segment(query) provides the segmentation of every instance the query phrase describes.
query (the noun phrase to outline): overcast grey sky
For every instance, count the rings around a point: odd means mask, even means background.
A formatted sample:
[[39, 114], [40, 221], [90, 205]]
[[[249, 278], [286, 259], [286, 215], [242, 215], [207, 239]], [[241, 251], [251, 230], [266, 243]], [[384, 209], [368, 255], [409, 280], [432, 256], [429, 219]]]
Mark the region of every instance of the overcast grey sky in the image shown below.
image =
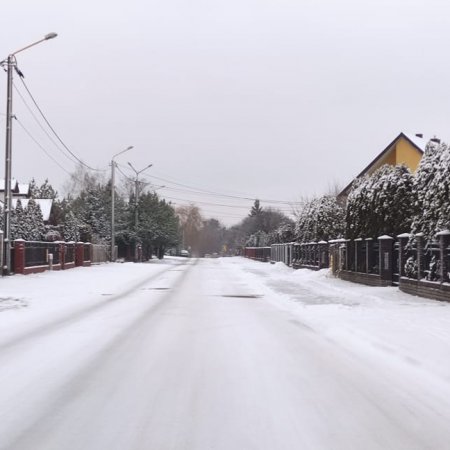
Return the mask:
[[[197, 200], [206, 217], [215, 216], [230, 224], [247, 214], [252, 202], [204, 195], [196, 196], [185, 188], [151, 176], [218, 193], [233, 193], [244, 197], [266, 199], [295, 201], [305, 196], [324, 194], [335, 181], [343, 187], [401, 131], [449, 139], [450, 4], [442, 0], [339, 1], [247, 0], [137, 1], [98, 0], [70, 2], [51, 0], [15, 0], [2, 9], [0, 59], [54, 30], [60, 36], [17, 55], [18, 64], [33, 95], [60, 136], [75, 154], [89, 165], [106, 170], [112, 155], [131, 144], [136, 148], [116, 160], [125, 166], [128, 160], [139, 170], [152, 162], [154, 166], [144, 173], [149, 181], [169, 187], [157, 192], [179, 204]], [[15, 121], [13, 140], [13, 177], [24, 183], [34, 176], [39, 182], [47, 178], [61, 190], [67, 176], [29, 137]], [[39, 128], [16, 91], [20, 92], [31, 106], [19, 78], [15, 75], [14, 113], [39, 143], [70, 173], [75, 167]], [[0, 82], [0, 149], [4, 142], [6, 76]], [[239, 205], [241, 209], [218, 205]]]

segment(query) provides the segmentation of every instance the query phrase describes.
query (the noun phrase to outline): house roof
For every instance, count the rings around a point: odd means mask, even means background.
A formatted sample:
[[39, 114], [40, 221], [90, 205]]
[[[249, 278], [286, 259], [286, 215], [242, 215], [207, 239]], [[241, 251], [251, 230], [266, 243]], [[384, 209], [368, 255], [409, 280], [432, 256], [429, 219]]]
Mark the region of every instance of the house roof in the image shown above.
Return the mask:
[[380, 153], [358, 174], [338, 195], [338, 197], [347, 195], [350, 190], [354, 180], [362, 177], [368, 173], [372, 167], [390, 152], [394, 148], [396, 143], [402, 138], [406, 139], [412, 145], [422, 154], [424, 153], [426, 143], [424, 139], [416, 135], [412, 135], [401, 132], [393, 141], [389, 143], [387, 147]]
[[[43, 217], [43, 221], [48, 221], [50, 217], [51, 210], [53, 202], [53, 199], [34, 199], [34, 200], [40, 207]], [[11, 200], [12, 206], [15, 210], [17, 203], [19, 199], [23, 208], [27, 207], [30, 200], [31, 199], [24, 199], [12, 198]]]
[[[11, 190], [15, 190], [16, 189], [18, 184], [17, 180], [13, 179], [11, 179]], [[0, 179], [0, 192], [6, 191], [5, 190], [5, 179]]]
[[18, 194], [23, 195], [28, 195], [30, 190], [30, 185], [28, 184], [19, 183], [18, 186]]

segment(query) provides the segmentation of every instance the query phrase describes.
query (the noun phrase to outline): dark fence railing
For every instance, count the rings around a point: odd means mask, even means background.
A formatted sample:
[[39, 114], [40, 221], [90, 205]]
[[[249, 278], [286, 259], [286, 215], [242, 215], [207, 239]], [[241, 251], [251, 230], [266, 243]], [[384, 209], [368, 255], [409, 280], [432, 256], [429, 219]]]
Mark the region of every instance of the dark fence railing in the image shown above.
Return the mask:
[[244, 256], [248, 258], [266, 262], [270, 260], [271, 256], [271, 247], [245, 247], [244, 250]]
[[415, 235], [399, 235], [399, 275], [410, 279], [414, 279], [419, 281], [423, 280], [442, 283], [448, 283], [450, 279], [449, 273], [450, 269], [450, 231], [442, 231], [436, 235], [436, 239], [426, 242], [421, 234]]
[[51, 242], [45, 242], [25, 241], [25, 267], [44, 266], [49, 264], [49, 254], [53, 254], [53, 264], [59, 264], [60, 254], [60, 244], [55, 243]]
[[64, 256], [64, 264], [70, 264], [75, 263], [75, 243], [73, 242], [67, 242], [69, 243], [65, 243]]
[[433, 241], [426, 242], [422, 234], [411, 235], [407, 234], [398, 235], [396, 239], [390, 236], [381, 236], [376, 239], [358, 239], [352, 240], [340, 239], [327, 242], [295, 243], [275, 244], [270, 247], [248, 247], [244, 249], [244, 256], [254, 259], [273, 262], [280, 261], [295, 268], [301, 268], [320, 269], [326, 267], [331, 267], [334, 274], [346, 280], [377, 286], [399, 285], [401, 290], [411, 293], [441, 300], [450, 301], [450, 231], [446, 230], [438, 233]]

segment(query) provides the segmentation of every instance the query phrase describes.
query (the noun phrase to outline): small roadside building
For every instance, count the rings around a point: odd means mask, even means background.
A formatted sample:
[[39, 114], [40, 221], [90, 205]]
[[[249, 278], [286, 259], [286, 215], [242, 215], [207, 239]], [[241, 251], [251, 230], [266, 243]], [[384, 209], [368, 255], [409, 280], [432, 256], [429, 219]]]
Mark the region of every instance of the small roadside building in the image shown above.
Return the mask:
[[404, 164], [414, 173], [417, 169], [424, 152], [426, 143], [422, 135], [409, 135], [402, 132], [371, 161], [337, 196], [338, 201], [345, 203], [349, 193], [350, 193], [354, 180], [371, 174], [385, 164], [394, 165]]

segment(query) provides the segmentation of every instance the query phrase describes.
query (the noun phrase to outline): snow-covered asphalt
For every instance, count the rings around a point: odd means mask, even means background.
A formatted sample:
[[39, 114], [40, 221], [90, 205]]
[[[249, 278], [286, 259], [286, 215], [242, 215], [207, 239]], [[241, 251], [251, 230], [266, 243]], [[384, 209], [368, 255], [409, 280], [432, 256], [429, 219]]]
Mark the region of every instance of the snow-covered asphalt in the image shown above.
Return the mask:
[[235, 258], [197, 260], [172, 258], [143, 264], [115, 264], [0, 280], [0, 450], [174, 450], [391, 449], [395, 450], [450, 449], [450, 305], [407, 296], [392, 288], [368, 288], [333, 279], [325, 272], [294, 271], [280, 264], [272, 265]]

